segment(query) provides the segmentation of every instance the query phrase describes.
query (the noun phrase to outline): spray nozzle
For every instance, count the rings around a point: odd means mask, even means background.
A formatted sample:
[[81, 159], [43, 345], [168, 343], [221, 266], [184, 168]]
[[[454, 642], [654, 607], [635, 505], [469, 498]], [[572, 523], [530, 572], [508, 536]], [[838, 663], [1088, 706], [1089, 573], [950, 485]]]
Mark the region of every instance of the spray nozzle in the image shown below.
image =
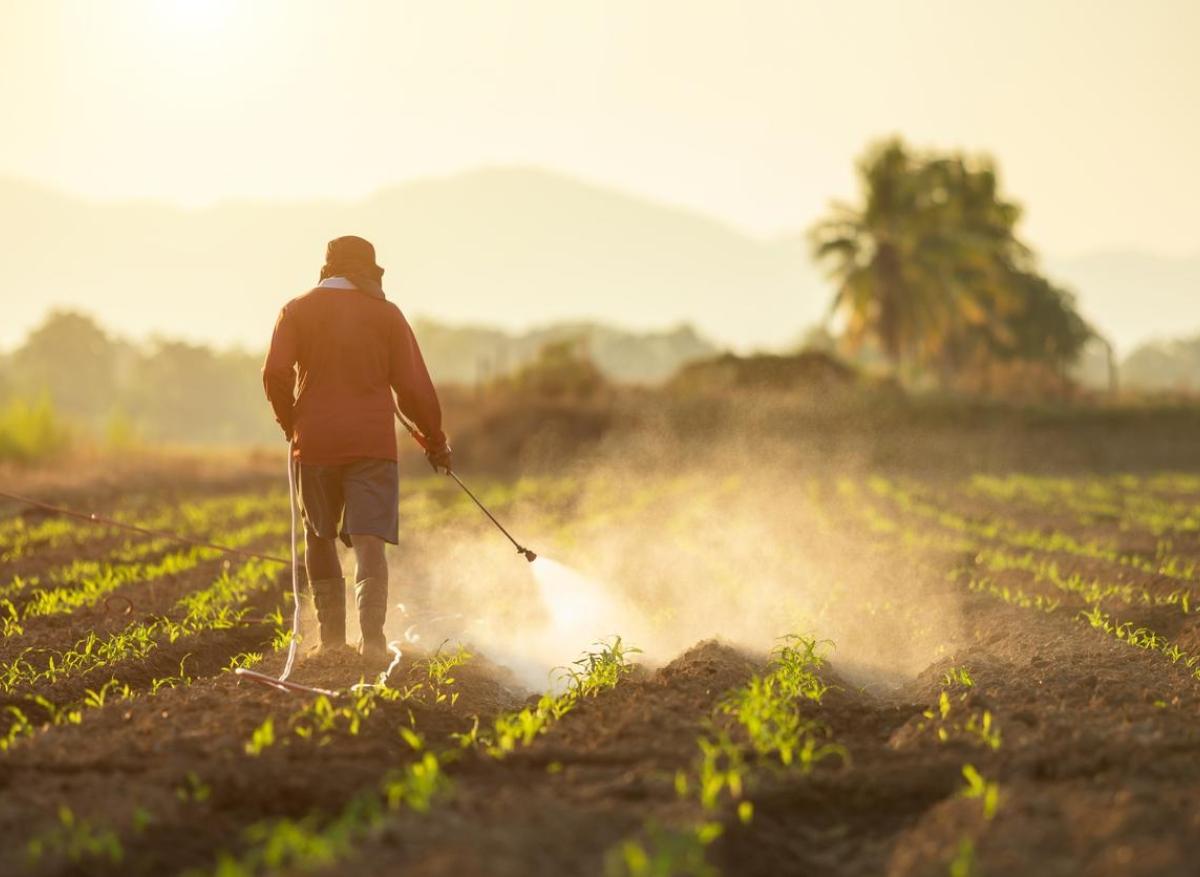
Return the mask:
[[537, 559], [537, 554], [531, 550], [526, 548], [518, 548], [518, 553], [524, 556], [527, 561], [531, 563]]

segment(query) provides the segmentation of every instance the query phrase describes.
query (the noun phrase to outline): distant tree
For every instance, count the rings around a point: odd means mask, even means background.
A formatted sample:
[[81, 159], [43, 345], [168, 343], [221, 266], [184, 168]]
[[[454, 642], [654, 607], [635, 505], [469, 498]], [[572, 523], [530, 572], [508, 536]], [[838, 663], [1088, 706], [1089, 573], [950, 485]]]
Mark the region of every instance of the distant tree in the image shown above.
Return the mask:
[[1026, 359], [1061, 366], [1075, 356], [1091, 332], [1075, 310], [1072, 298], [1037, 273], [1033, 254], [1014, 234], [1021, 207], [1000, 196], [995, 166], [988, 158], [914, 153], [898, 138], [873, 146], [858, 164], [864, 199], [860, 206], [838, 204], [809, 231], [814, 259], [827, 265], [837, 285], [832, 309], [844, 317], [846, 339], [852, 347], [875, 344], [896, 368], [932, 370], [947, 381], [957, 372], [993, 358]]
[[518, 392], [526, 395], [549, 399], [586, 399], [597, 395], [607, 387], [607, 382], [588, 354], [584, 345], [580, 339], [569, 339], [545, 344], [534, 359], [519, 369], [504, 382]]
[[1200, 336], [1168, 340], [1161, 340], [1144, 343], [1132, 351], [1125, 359], [1121, 367], [1122, 383], [1132, 389], [1145, 391], [1194, 393], [1200, 390]]
[[220, 442], [273, 439], [278, 436], [264, 401], [259, 373], [262, 358], [239, 352], [219, 353], [205, 346], [161, 340], [138, 362], [129, 378], [125, 401], [133, 425], [149, 437], [181, 441]]
[[94, 419], [103, 416], [113, 404], [117, 392], [116, 381], [117, 347], [105, 332], [91, 317], [71, 311], [54, 310], [11, 356], [10, 394], [33, 398], [48, 396], [56, 411], [68, 417]]

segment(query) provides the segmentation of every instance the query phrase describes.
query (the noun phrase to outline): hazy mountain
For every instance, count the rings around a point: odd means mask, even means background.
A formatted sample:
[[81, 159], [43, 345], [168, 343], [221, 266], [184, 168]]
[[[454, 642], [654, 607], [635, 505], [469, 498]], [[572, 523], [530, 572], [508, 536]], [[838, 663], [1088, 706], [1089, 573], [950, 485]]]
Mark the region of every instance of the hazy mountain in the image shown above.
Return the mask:
[[538, 170], [513, 168], [481, 171], [389, 188], [360, 203], [224, 204], [192, 211], [154, 204], [92, 204], [22, 183], [0, 182], [0, 231], [9, 254], [0, 284], [5, 306], [0, 342], [11, 347], [54, 304], [78, 305], [121, 333], [138, 335], [158, 331], [211, 342], [262, 346], [282, 302], [314, 284], [327, 239], [351, 232], [373, 239], [386, 270], [385, 290], [410, 316], [515, 329], [570, 320], [598, 321], [639, 330], [667, 330], [686, 321], [722, 344], [786, 343], [821, 316], [829, 296], [809, 263], [802, 240], [761, 241], [703, 216]]
[[1084, 315], [1113, 341], [1122, 355], [1129, 355], [1137, 345], [1152, 340], [1200, 332], [1200, 250], [1190, 258], [1175, 258], [1134, 251], [1108, 250], [1068, 260], [1046, 259], [1045, 268], [1050, 276], [1075, 290]]
[[[158, 332], [218, 344], [264, 345], [280, 303], [314, 284], [327, 239], [354, 232], [375, 240], [387, 272], [384, 288], [411, 316], [518, 331], [565, 321], [595, 321], [642, 332], [689, 324], [718, 343], [744, 347], [789, 345], [823, 316], [832, 291], [810, 262], [801, 235], [768, 242], [708, 217], [531, 168], [500, 168], [394, 186], [358, 203], [308, 202], [291, 204], [225, 203], [194, 211], [150, 203], [94, 204], [22, 182], [0, 180], [0, 228], [6, 256], [0, 289], [4, 304], [0, 346], [12, 347], [55, 304], [76, 305], [124, 335]], [[1200, 254], [1185, 260], [1132, 252], [1108, 251], [1070, 260], [1046, 259], [1049, 276], [1076, 289], [1084, 315], [1114, 339], [1122, 355], [1151, 337], [1200, 331]]]

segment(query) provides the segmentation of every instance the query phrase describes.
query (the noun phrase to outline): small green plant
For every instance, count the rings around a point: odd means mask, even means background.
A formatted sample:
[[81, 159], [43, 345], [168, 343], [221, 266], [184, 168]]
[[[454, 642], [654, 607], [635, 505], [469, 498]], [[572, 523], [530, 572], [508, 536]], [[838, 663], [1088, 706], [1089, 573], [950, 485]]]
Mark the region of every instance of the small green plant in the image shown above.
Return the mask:
[[236, 655], [232, 658], [227, 666], [223, 668], [223, 672], [231, 672], [240, 668], [250, 668], [255, 666], [262, 662], [263, 658], [263, 654], [259, 652], [244, 652]]
[[625, 840], [607, 852], [605, 858], [605, 877], [717, 877], [720, 871], [706, 861], [706, 850], [722, 833], [721, 822], [706, 821], [697, 825], [684, 828], [665, 828], [653, 823], [647, 826], [644, 832], [646, 838]]
[[994, 722], [990, 711], [984, 710], [981, 715], [970, 715], [964, 728], [967, 733], [978, 737], [980, 741], [994, 751], [1001, 747], [1001, 734], [999, 728]]
[[943, 683], [945, 687], [950, 687], [956, 685], [966, 688], [970, 688], [974, 686], [974, 680], [966, 666], [952, 667], [943, 675]]
[[444, 655], [439, 652], [425, 662], [427, 681], [434, 706], [446, 703], [450, 706], [455, 706], [460, 693], [446, 691], [455, 684], [455, 679], [451, 674], [453, 670], [468, 662], [472, 657], [471, 653], [460, 645], [453, 653]]
[[252, 733], [250, 740], [246, 743], [244, 749], [247, 754], [256, 757], [275, 743], [274, 721], [272, 716], [268, 716]]
[[396, 810], [405, 807], [419, 813], [427, 813], [437, 798], [449, 790], [449, 782], [442, 769], [442, 762], [436, 754], [425, 749], [424, 742], [418, 734], [409, 728], [401, 727], [401, 734], [412, 749], [419, 754], [418, 760], [408, 764], [400, 771], [390, 773], [383, 782], [383, 793], [389, 809]]
[[[703, 736], [698, 740], [701, 756], [698, 767], [699, 799], [705, 810], [715, 809], [719, 802], [722, 792], [728, 790], [730, 796], [736, 800], [742, 797], [747, 769], [741, 751], [724, 732], [711, 736]], [[676, 778], [676, 792], [687, 793], [686, 774]]]
[[627, 647], [620, 636], [616, 636], [609, 642], [599, 642], [594, 644], [599, 650], [586, 652], [569, 667], [560, 668], [568, 680], [569, 688], [577, 698], [589, 697], [615, 686], [621, 678], [632, 670], [631, 656], [640, 653], [640, 649]]
[[211, 796], [211, 787], [201, 781], [198, 775], [192, 771], [188, 771], [182, 782], [176, 789], [176, 797], [181, 801], [188, 803], [205, 803]]
[[[641, 650], [624, 646], [619, 636], [610, 643], [596, 643], [600, 651], [588, 652], [570, 667], [562, 669], [568, 683], [567, 690], [559, 695], [544, 694], [535, 704], [514, 712], [503, 713], [495, 718], [489, 732], [480, 732], [477, 727], [471, 730], [469, 740], [484, 746], [486, 751], [494, 757], [501, 758], [520, 746], [527, 746], [550, 725], [572, 710], [582, 699], [594, 696], [617, 685], [634, 668], [629, 657]], [[464, 734], [455, 738], [463, 742]]]
[[747, 684], [730, 692], [719, 702], [718, 711], [737, 720], [760, 757], [776, 757], [784, 767], [797, 766], [807, 774], [823, 759], [837, 754], [844, 762], [849, 754], [839, 744], [817, 742], [827, 733], [824, 724], [803, 714], [799, 705], [806, 700], [819, 705], [829, 688], [815, 672], [826, 663], [818, 651], [822, 643], [813, 638], [794, 635], [783, 638], [785, 643], [776, 649], [770, 670], [766, 675], [754, 676]]
[[114, 865], [123, 860], [123, 848], [117, 835], [111, 830], [93, 826], [89, 821], [78, 819], [69, 806], [59, 805], [57, 825], [37, 835], [28, 842], [26, 848], [27, 860], [31, 866], [48, 857], [79, 864], [92, 860], [105, 860]]
[[35, 728], [23, 710], [13, 705], [4, 707], [4, 712], [8, 713], [12, 718], [8, 729], [0, 740], [0, 752], [9, 750], [20, 738], [32, 735]]
[[102, 709], [111, 693], [118, 701], [133, 699], [134, 694], [128, 684], [119, 682], [114, 676], [97, 690], [87, 689], [83, 703], [84, 707]]
[[71, 432], [55, 411], [48, 395], [44, 395], [35, 401], [14, 398], [0, 410], [0, 462], [11, 461], [26, 463], [51, 458], [65, 450], [72, 442]]
[[975, 845], [969, 837], [965, 837], [960, 840], [954, 856], [950, 862], [948, 870], [949, 877], [972, 877], [976, 873], [975, 864]]
[[964, 798], [979, 799], [982, 803], [984, 819], [992, 820], [999, 806], [999, 786], [996, 782], [985, 779], [972, 764], [965, 764], [962, 769], [962, 773], [967, 785], [961, 793]]

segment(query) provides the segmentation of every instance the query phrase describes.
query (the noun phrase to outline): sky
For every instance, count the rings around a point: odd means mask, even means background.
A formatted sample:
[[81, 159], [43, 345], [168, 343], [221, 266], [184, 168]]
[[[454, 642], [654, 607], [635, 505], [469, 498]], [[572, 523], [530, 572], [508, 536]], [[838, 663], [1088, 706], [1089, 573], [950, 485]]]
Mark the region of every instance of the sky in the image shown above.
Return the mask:
[[603, 0], [412, 3], [292, 0], [110, 0], [102, 1], [0, 0], [0, 113], [11, 122], [0, 141], [0, 172], [102, 200], [152, 199], [195, 206], [230, 199], [353, 199], [395, 182], [495, 163], [536, 164], [713, 214], [757, 235], [793, 234], [811, 222], [832, 198], [854, 195], [853, 159], [872, 138], [898, 132], [915, 144], [988, 151], [999, 160], [1008, 192], [1027, 205], [1026, 236], [1040, 249], [1065, 257], [1111, 247], [1187, 256], [1200, 249], [1194, 206], [1200, 202], [1200, 175], [1192, 164], [1200, 149], [1200, 4], [1189, 0], [975, 0], [971, 2]]
[[[915, 146], [989, 153], [1000, 165], [1004, 193], [1027, 208], [1020, 232], [1058, 281], [1079, 292], [1080, 311], [1124, 351], [1146, 339], [1193, 333], [1200, 327], [1200, 175], [1193, 162], [1200, 153], [1200, 2], [1196, 0], [840, 0], [473, 0], [320, 0], [0, 0], [0, 174], [108, 205], [148, 201], [188, 210], [227, 204], [354, 204], [389, 186], [496, 166], [537, 167], [706, 215], [764, 241], [801, 234], [835, 200], [856, 197], [855, 159], [872, 140], [899, 134]], [[42, 301], [10, 302], [0, 325], [0, 344], [11, 347], [54, 305], [89, 308], [119, 332], [183, 334], [222, 344], [237, 328], [212, 316], [202, 323], [148, 307], [70, 263]], [[778, 346], [793, 322], [818, 320], [828, 293], [810, 288], [805, 306], [782, 321], [765, 310], [790, 307], [783, 292], [738, 324], [698, 312], [694, 297], [663, 289], [656, 293], [657, 327], [688, 319], [734, 347]], [[426, 317], [495, 321], [497, 313], [475, 309], [475, 291], [428, 302]], [[526, 324], [565, 317], [541, 299], [499, 315]], [[611, 312], [592, 309], [577, 317], [613, 320]], [[614, 319], [639, 327], [639, 309]], [[50, 253], [63, 249], [52, 239], [38, 240]], [[376, 240], [395, 254], [404, 242]], [[21, 223], [19, 206], [8, 210], [9, 222]]]

